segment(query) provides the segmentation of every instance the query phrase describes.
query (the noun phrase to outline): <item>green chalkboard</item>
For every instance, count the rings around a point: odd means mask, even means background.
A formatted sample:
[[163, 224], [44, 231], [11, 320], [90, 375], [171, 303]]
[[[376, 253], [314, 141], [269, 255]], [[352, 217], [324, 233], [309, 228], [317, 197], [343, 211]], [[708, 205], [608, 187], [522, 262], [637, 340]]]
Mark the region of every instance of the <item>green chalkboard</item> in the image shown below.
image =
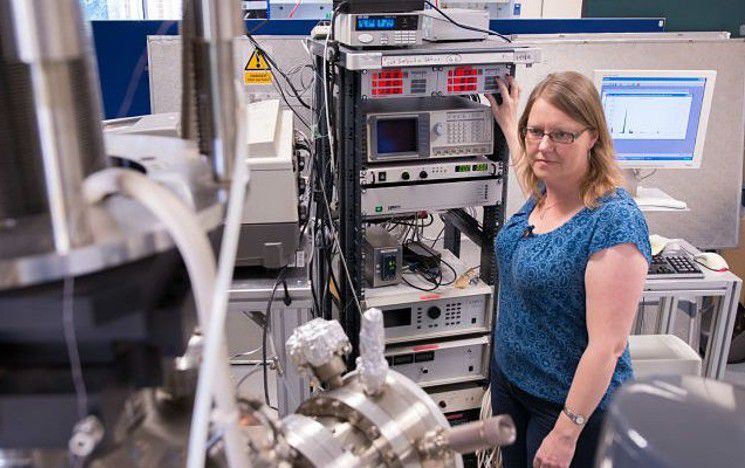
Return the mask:
[[745, 29], [745, 0], [583, 0], [583, 17], [663, 17], [667, 19], [665, 31], [729, 31], [734, 38], [745, 35], [741, 28]]

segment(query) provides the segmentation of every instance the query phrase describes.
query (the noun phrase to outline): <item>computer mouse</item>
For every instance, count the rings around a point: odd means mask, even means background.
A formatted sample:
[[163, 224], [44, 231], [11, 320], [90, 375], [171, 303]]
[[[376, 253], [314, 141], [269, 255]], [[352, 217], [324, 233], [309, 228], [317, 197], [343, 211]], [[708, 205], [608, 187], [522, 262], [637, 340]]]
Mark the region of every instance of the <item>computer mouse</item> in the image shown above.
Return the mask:
[[716, 253], [710, 252], [705, 252], [694, 256], [694, 260], [701, 265], [711, 270], [719, 272], [728, 271], [729, 269], [728, 265], [726, 261], [723, 257]]

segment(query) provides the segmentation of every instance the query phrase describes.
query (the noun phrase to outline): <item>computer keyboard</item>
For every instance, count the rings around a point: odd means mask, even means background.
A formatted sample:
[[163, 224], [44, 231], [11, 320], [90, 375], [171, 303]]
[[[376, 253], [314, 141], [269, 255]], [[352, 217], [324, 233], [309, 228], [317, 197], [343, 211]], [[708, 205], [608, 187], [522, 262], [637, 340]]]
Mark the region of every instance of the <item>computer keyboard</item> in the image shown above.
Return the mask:
[[682, 278], [703, 278], [705, 273], [697, 266], [691, 258], [685, 255], [675, 255], [659, 254], [653, 256], [653, 260], [649, 267], [648, 275], [653, 278], [677, 279]]

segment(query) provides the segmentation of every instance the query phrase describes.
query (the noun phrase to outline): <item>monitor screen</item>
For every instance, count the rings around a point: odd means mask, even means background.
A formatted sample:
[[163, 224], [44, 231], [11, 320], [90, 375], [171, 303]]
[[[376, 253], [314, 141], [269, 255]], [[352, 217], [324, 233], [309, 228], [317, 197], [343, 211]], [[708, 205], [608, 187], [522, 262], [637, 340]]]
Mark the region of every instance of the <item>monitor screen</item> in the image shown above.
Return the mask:
[[715, 72], [669, 71], [628, 71], [600, 71], [596, 73], [601, 99], [617, 158], [622, 167], [633, 168], [659, 167], [664, 168], [700, 168], [701, 157], [711, 100]]
[[418, 121], [417, 117], [408, 117], [404, 118], [382, 118], [377, 121], [377, 153], [381, 155], [401, 153], [415, 153], [418, 149]]

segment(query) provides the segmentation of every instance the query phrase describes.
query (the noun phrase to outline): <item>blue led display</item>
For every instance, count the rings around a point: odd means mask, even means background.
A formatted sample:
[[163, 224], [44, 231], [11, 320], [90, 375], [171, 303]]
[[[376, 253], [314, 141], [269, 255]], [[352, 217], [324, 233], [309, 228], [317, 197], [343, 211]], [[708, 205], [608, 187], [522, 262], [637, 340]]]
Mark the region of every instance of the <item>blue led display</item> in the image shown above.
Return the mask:
[[356, 25], [356, 30], [366, 30], [370, 31], [375, 30], [391, 30], [395, 29], [396, 23], [395, 17], [361, 17], [357, 18]]

